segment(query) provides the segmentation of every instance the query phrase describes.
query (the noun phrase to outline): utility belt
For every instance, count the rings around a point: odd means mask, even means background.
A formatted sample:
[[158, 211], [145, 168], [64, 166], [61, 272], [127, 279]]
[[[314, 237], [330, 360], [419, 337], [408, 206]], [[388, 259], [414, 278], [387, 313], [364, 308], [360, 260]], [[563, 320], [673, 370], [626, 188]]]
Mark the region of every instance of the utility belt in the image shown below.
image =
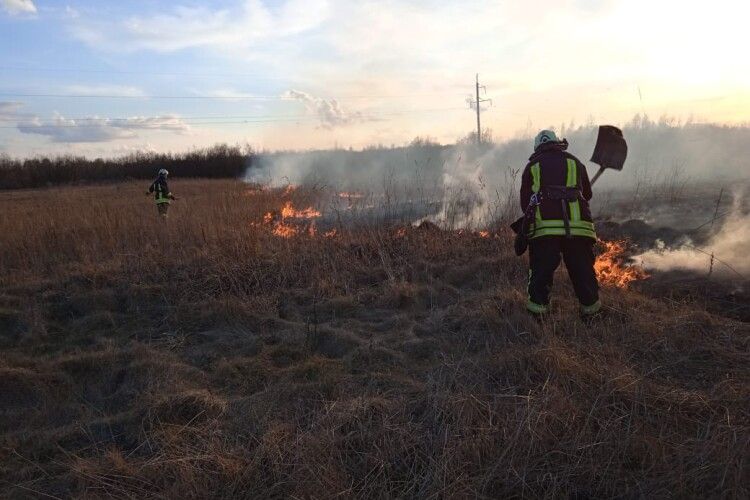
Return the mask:
[[563, 200], [567, 202], [572, 202], [578, 200], [582, 200], [583, 198], [582, 194], [579, 188], [553, 185], [553, 186], [544, 186], [539, 193], [534, 193], [538, 196], [541, 195], [543, 199], [554, 200]]
[[[582, 194], [579, 188], [553, 185], [543, 187], [539, 193], [536, 193], [537, 197], [537, 201], [535, 207], [542, 203], [538, 195], [541, 194], [542, 200], [559, 201], [561, 205], [562, 218], [564, 225], [566, 238], [571, 238], [570, 222], [569, 203], [581, 200], [583, 199]], [[532, 216], [532, 220], [536, 220]]]

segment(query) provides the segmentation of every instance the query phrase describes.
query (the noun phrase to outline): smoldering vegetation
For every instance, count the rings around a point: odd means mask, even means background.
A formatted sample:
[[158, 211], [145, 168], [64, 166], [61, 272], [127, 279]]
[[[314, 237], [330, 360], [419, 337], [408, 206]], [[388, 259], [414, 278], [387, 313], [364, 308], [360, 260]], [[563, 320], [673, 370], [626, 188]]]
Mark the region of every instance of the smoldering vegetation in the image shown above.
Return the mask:
[[[645, 267], [650, 273], [654, 292], [712, 289], [717, 310], [733, 310], [740, 319], [750, 317], [750, 306], [743, 305], [747, 298], [749, 268], [750, 234], [748, 227], [750, 207], [746, 194], [750, 192], [749, 167], [745, 159], [750, 137], [750, 128], [691, 123], [681, 123], [666, 119], [654, 121], [638, 115], [622, 128], [629, 144], [629, 157], [623, 172], [606, 172], [595, 186], [592, 208], [601, 235], [608, 239], [626, 239], [631, 262]], [[521, 214], [518, 196], [520, 173], [532, 149], [530, 137], [501, 143], [478, 146], [464, 140], [453, 146], [441, 146], [427, 139], [417, 139], [403, 148], [373, 148], [363, 151], [326, 151], [262, 155], [245, 176], [248, 181], [274, 185], [300, 184], [330, 189], [330, 214], [339, 223], [394, 223], [418, 225], [426, 221], [447, 229], [497, 230], [506, 226]], [[557, 126], [560, 135], [568, 138], [571, 152], [587, 163], [596, 139], [596, 126]], [[599, 166], [588, 163], [589, 176], [593, 176]]]

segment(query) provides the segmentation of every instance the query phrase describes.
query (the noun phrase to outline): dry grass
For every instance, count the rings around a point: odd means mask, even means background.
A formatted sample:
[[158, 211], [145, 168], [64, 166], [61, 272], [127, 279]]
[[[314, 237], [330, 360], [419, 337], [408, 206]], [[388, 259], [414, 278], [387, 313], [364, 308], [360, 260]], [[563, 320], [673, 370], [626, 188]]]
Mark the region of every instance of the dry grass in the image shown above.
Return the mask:
[[[247, 195], [247, 186], [229, 181], [174, 181], [173, 189], [184, 199], [174, 205], [168, 225], [161, 224], [140, 183], [0, 194], [0, 476], [0, 497], [228, 498], [300, 497], [706, 497], [748, 498], [750, 491], [747, 462], [750, 450], [748, 325], [709, 314], [695, 305], [651, 300], [634, 291], [604, 290], [610, 315], [589, 327], [579, 321], [568, 285], [558, 285], [554, 313], [540, 325], [523, 314], [524, 262], [513, 256], [507, 235], [481, 239], [478, 234], [380, 227], [342, 231], [336, 238], [278, 238], [251, 223], [285, 202], [278, 190]], [[298, 206], [312, 202], [316, 193], [300, 190], [290, 195]]]

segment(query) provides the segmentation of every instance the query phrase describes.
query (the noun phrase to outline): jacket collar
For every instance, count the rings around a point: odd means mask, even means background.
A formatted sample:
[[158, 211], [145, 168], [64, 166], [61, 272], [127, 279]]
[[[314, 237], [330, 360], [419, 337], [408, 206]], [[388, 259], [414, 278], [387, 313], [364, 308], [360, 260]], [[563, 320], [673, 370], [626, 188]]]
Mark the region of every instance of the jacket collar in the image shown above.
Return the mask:
[[540, 145], [529, 158], [529, 162], [534, 162], [543, 154], [550, 151], [565, 151], [568, 147], [568, 143], [566, 139], [561, 140], [563, 141], [557, 142], [551, 142], [545, 143]]

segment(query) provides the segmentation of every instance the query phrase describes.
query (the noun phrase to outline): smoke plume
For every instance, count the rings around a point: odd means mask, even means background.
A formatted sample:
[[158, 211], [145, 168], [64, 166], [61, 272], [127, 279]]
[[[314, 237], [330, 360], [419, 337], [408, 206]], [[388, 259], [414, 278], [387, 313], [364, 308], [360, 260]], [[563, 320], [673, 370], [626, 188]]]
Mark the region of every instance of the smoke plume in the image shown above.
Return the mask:
[[[410, 145], [398, 147], [370, 147], [361, 151], [341, 150], [263, 154], [254, 161], [246, 176], [248, 181], [275, 184], [317, 183], [350, 191], [355, 190], [398, 196], [406, 200], [418, 197], [432, 208], [421, 217], [448, 227], [475, 227], [500, 219], [508, 219], [521, 215], [518, 200], [519, 177], [533, 149], [532, 137], [523, 137], [496, 144], [475, 145], [465, 140], [456, 145], [444, 146], [425, 139], [415, 139]], [[665, 119], [655, 122], [639, 115], [622, 128], [629, 146], [629, 155], [623, 172], [607, 171], [594, 187], [593, 214], [622, 221], [636, 217], [656, 226], [668, 226], [685, 232], [695, 222], [681, 209], [676, 215], [668, 210], [675, 200], [683, 198], [687, 187], [701, 183], [715, 187], [748, 177], [748, 167], [745, 160], [750, 137], [750, 127], [686, 123], [678, 123]], [[589, 162], [597, 134], [596, 125], [560, 127], [556, 132], [570, 141], [569, 151], [584, 162], [591, 178], [599, 167]], [[328, 124], [342, 124], [359, 118], [331, 104], [301, 93], [290, 94], [304, 101]], [[717, 234], [711, 244], [719, 257], [728, 251], [730, 259], [736, 247], [741, 248], [747, 239], [736, 241]], [[614, 192], [631, 198], [633, 207], [626, 213], [611, 213], [608, 201]], [[724, 227], [744, 224], [731, 217], [724, 221]]]
[[750, 260], [747, 255], [750, 250], [750, 213], [747, 212], [743, 202], [746, 192], [737, 190], [734, 194], [732, 208], [723, 223], [716, 221], [719, 228], [705, 243], [699, 244], [689, 237], [685, 237], [675, 245], [669, 246], [658, 240], [655, 248], [635, 257], [647, 269], [666, 271], [679, 269], [702, 273], [724, 275], [735, 278], [750, 279]]

